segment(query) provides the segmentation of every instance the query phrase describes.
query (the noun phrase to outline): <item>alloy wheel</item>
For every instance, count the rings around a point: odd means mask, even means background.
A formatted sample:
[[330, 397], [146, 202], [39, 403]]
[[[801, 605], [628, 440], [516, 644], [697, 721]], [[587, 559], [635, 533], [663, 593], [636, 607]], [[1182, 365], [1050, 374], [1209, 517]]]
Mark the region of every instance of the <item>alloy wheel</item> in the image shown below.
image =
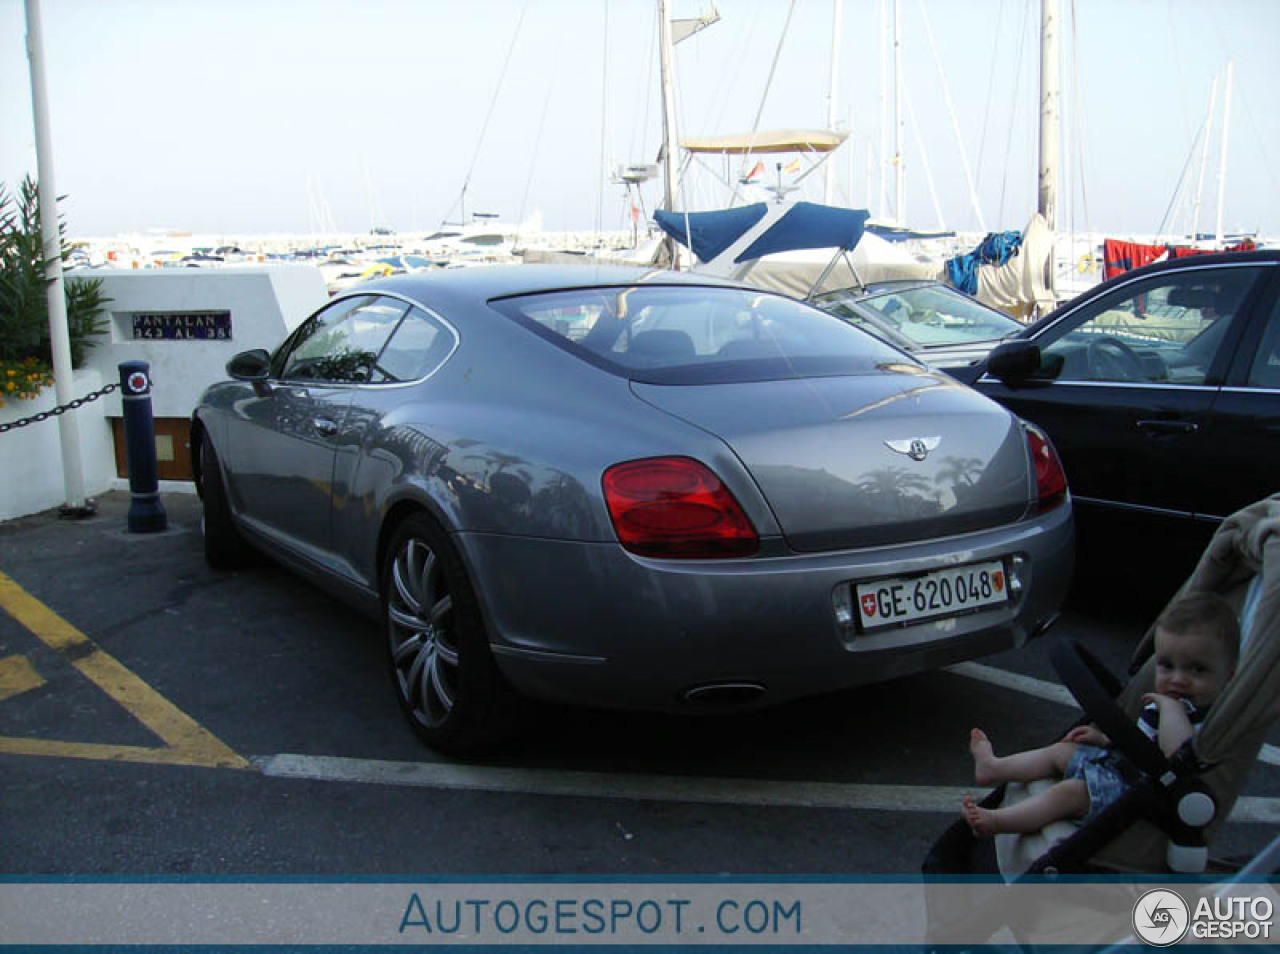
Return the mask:
[[387, 619], [394, 672], [401, 697], [415, 720], [428, 728], [440, 728], [449, 718], [457, 704], [459, 681], [459, 655], [453, 596], [449, 589], [442, 562], [425, 540], [412, 535], [404, 540], [393, 562], [387, 602]]

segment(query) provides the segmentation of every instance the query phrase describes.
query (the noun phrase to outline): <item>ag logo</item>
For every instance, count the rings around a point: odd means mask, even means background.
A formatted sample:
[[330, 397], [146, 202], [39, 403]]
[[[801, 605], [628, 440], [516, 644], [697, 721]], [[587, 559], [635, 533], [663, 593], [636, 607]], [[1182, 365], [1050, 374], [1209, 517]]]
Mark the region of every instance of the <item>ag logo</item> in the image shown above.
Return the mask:
[[1178, 894], [1166, 889], [1154, 889], [1144, 894], [1135, 905], [1132, 917], [1132, 925], [1138, 938], [1150, 945], [1164, 947], [1177, 943], [1186, 935], [1189, 925], [1190, 913], [1186, 904]]

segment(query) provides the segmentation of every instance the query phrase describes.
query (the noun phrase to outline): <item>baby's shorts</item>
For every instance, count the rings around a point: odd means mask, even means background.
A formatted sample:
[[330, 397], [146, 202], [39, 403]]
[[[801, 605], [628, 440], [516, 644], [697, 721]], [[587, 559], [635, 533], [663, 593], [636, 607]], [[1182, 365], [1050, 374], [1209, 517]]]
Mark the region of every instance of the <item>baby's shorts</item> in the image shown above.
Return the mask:
[[1079, 743], [1067, 767], [1064, 778], [1080, 778], [1086, 782], [1090, 803], [1088, 811], [1081, 820], [1081, 824], [1087, 824], [1119, 798], [1128, 788], [1117, 765], [1119, 757], [1113, 750]]

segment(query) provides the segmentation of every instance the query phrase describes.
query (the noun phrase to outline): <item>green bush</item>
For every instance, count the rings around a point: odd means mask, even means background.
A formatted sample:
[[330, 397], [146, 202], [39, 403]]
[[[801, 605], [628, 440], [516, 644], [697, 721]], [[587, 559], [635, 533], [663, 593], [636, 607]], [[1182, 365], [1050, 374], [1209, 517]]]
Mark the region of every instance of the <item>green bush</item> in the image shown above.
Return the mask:
[[[29, 175], [22, 183], [16, 200], [0, 182], [0, 400], [5, 396], [31, 397], [30, 382], [41, 381], [36, 390], [49, 380], [52, 358], [49, 326], [47, 292], [50, 281], [44, 274], [48, 261], [44, 256], [37, 185]], [[78, 369], [107, 326], [103, 308], [110, 300], [103, 296], [101, 279], [68, 278], [64, 284], [72, 363]], [[70, 250], [63, 238], [66, 224], [59, 219], [60, 253], [65, 262]], [[16, 378], [28, 383], [23, 389], [9, 386]]]

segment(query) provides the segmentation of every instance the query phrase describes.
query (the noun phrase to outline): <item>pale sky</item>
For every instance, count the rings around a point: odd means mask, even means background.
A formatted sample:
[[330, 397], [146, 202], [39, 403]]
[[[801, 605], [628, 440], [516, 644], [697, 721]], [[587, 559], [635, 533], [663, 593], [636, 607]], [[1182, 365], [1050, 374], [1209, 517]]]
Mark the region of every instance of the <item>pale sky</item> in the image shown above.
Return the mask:
[[[516, 222], [538, 217], [550, 229], [627, 228], [627, 195], [604, 172], [612, 162], [654, 161], [662, 134], [653, 0], [42, 0], [56, 183], [72, 237], [165, 229], [202, 233], [365, 231], [376, 224], [400, 231], [433, 229], [465, 209]], [[1234, 61], [1223, 217], [1225, 229], [1280, 236], [1280, 117], [1270, 98], [1280, 86], [1280, 0], [1060, 0], [1064, 156], [1059, 192], [1060, 228], [1125, 236], [1190, 228], [1202, 154], [1197, 138], [1208, 115], [1213, 77], [1221, 75], [1203, 182], [1199, 230], [1212, 231], [1217, 219], [1227, 62]], [[917, 228], [1021, 229], [1036, 208], [1039, 0], [900, 0], [904, 80], [906, 221]], [[716, 0], [721, 22], [681, 44], [676, 54], [681, 134], [747, 133], [778, 128], [818, 128], [827, 125], [835, 0]], [[894, 179], [881, 154], [883, 105], [881, 12], [892, 0], [844, 0], [836, 116], [852, 133], [837, 155], [836, 203], [881, 212], [879, 169], [891, 198]], [[0, 179], [10, 191], [36, 166], [23, 0], [0, 0]], [[685, 208], [723, 206], [729, 196], [702, 173], [688, 179]], [[671, 0], [677, 17], [706, 14], [712, 0]], [[644, 186], [646, 211], [661, 199], [660, 180]], [[974, 210], [961, 156], [967, 158], [982, 218]], [[805, 197], [822, 200], [820, 172]]]

